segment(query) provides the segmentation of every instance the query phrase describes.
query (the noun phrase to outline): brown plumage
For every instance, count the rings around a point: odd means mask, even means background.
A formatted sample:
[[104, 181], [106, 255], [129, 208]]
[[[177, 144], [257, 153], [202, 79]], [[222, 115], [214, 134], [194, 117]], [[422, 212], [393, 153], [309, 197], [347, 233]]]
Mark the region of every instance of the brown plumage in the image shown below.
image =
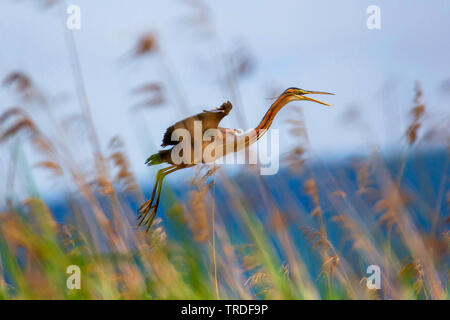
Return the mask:
[[[211, 110], [205, 110], [201, 113], [195, 115], [182, 120], [169, 127], [165, 132], [161, 146], [164, 147], [178, 144], [178, 141], [171, 141], [172, 133], [177, 129], [186, 129], [190, 132], [194, 132], [194, 125], [195, 121], [201, 121], [202, 125], [202, 135], [207, 130], [217, 128], [220, 122], [224, 117], [228, 115], [232, 108], [231, 102], [227, 101], [218, 108]], [[193, 134], [190, 136], [193, 137]]]

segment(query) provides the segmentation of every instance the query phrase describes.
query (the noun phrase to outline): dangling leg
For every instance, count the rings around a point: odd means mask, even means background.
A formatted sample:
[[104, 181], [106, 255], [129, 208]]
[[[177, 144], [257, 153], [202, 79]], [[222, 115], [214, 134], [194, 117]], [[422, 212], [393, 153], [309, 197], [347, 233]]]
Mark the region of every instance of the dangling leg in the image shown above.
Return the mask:
[[145, 219], [147, 215], [150, 210], [152, 204], [161, 178], [163, 173], [176, 167], [175, 165], [158, 170], [158, 172], [157, 172], [154, 185], [150, 199], [143, 204], [138, 210], [139, 213], [138, 220], [140, 220], [138, 227], [140, 226]]
[[[179, 166], [173, 165], [166, 168], [162, 169], [158, 171], [151, 197], [139, 210], [140, 214], [138, 219], [141, 219], [138, 225], [138, 228], [144, 221], [144, 225], [147, 225], [146, 230], [147, 233], [151, 226], [156, 214], [159, 204], [163, 181], [166, 175], [181, 169], [186, 168], [191, 166]], [[152, 205], [155, 195], [156, 193], [156, 200], [154, 205]]]
[[170, 170], [168, 170], [162, 173], [159, 182], [155, 203], [152, 207], [152, 209], [151, 213], [148, 217], [147, 221], [143, 224], [147, 224], [146, 231], [147, 232], [148, 232], [156, 215], [156, 212], [158, 208], [161, 194], [163, 181], [165, 177], [169, 174], [181, 169], [186, 168], [182, 166], [178, 167], [176, 167]]
[[156, 199], [154, 204], [151, 208], [151, 212], [144, 224], [148, 225], [147, 226], [146, 229], [146, 233], [149, 230], [156, 215], [156, 214], [159, 204], [163, 181], [165, 177], [169, 174], [185, 167], [176, 167], [163, 172], [160, 177], [158, 187]]
[[141, 211], [145, 211], [151, 204], [155, 195], [155, 193], [159, 179], [160, 175], [166, 170], [173, 168], [175, 166], [169, 166], [169, 167], [158, 170], [156, 176], [154, 185], [150, 199], [144, 203], [144, 204], [139, 207], [138, 212], [140, 212], [138, 219], [142, 217], [143, 212]]

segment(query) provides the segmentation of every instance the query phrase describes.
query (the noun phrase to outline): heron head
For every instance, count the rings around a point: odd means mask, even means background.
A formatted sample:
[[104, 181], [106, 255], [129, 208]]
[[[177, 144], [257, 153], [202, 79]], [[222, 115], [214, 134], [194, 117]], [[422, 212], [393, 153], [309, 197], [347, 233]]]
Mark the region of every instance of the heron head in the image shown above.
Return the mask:
[[288, 96], [292, 101], [299, 100], [304, 100], [311, 101], [322, 104], [327, 106], [331, 106], [331, 105], [312, 98], [306, 96], [304, 95], [311, 94], [320, 94], [333, 95], [333, 93], [324, 92], [318, 91], [309, 91], [294, 87], [289, 87], [291, 88], [286, 89], [283, 94], [284, 95]]

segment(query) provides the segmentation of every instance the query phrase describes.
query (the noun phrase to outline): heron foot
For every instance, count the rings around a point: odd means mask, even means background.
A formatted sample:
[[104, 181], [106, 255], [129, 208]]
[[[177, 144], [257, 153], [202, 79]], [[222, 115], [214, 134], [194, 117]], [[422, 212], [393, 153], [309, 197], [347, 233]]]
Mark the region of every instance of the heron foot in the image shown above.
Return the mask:
[[143, 205], [139, 208], [139, 214], [138, 218], [139, 222], [138, 224], [138, 228], [142, 225], [146, 226], [146, 230], [144, 231], [148, 232], [155, 218], [158, 206], [156, 204], [152, 205], [151, 204], [150, 200]]

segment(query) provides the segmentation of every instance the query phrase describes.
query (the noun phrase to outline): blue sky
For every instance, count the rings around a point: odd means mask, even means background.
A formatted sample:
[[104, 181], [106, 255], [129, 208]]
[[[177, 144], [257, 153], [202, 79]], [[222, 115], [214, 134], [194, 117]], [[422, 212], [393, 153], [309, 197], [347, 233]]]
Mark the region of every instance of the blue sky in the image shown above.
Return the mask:
[[[448, 97], [438, 89], [450, 76], [450, 7], [447, 1], [400, 0], [396, 1], [293, 1], [202, 1], [208, 8], [215, 36], [207, 38], [201, 27], [186, 23], [199, 12], [184, 0], [149, 1], [73, 0], [65, 3], [79, 5], [81, 9], [81, 29], [74, 32], [94, 120], [103, 147], [114, 135], [120, 135], [125, 142], [134, 170], [141, 175], [148, 171], [143, 164], [145, 157], [156, 150], [165, 128], [186, 114], [179, 114], [174, 106], [176, 101], [170, 88], [166, 91], [169, 101], [166, 106], [136, 114], [129, 108], [138, 101], [129, 92], [141, 84], [155, 81], [167, 83], [167, 78], [157, 56], [128, 62], [125, 58], [141, 33], [152, 30], [157, 33], [165, 59], [177, 80], [192, 112], [219, 105], [232, 97], [218, 80], [223, 71], [219, 57], [243, 47], [254, 59], [254, 72], [238, 81], [241, 102], [230, 100], [235, 106], [231, 116], [223, 121], [224, 126], [239, 127], [236, 108], [243, 113], [248, 127], [254, 127], [272, 102], [268, 89], [296, 86], [301, 88], [334, 92], [336, 96], [325, 99], [335, 107], [331, 110], [309, 103], [302, 103], [308, 132], [314, 153], [325, 156], [360, 151], [365, 148], [368, 134], [383, 147], [394, 147], [400, 143], [400, 135], [407, 127], [407, 112], [412, 106], [415, 80], [421, 80], [430, 118], [448, 121], [449, 111]], [[13, 70], [21, 70], [32, 76], [43, 90], [53, 96], [62, 96], [65, 100], [54, 107], [55, 114], [61, 118], [77, 113], [78, 108], [68, 56], [63, 35], [64, 13], [59, 6], [44, 10], [33, 1], [2, 0], [0, 6], [3, 17], [0, 21], [0, 77]], [[366, 8], [373, 3], [381, 8], [381, 30], [368, 30]], [[281, 129], [281, 153], [290, 149], [289, 135], [282, 127], [293, 113], [283, 110], [273, 126]], [[343, 120], [350, 106], [358, 109], [367, 124], [362, 131]], [[7, 90], [0, 90], [1, 112], [13, 103]], [[147, 123], [149, 131], [146, 135], [140, 132], [139, 121]], [[45, 116], [36, 111], [36, 116], [45, 123]]]

